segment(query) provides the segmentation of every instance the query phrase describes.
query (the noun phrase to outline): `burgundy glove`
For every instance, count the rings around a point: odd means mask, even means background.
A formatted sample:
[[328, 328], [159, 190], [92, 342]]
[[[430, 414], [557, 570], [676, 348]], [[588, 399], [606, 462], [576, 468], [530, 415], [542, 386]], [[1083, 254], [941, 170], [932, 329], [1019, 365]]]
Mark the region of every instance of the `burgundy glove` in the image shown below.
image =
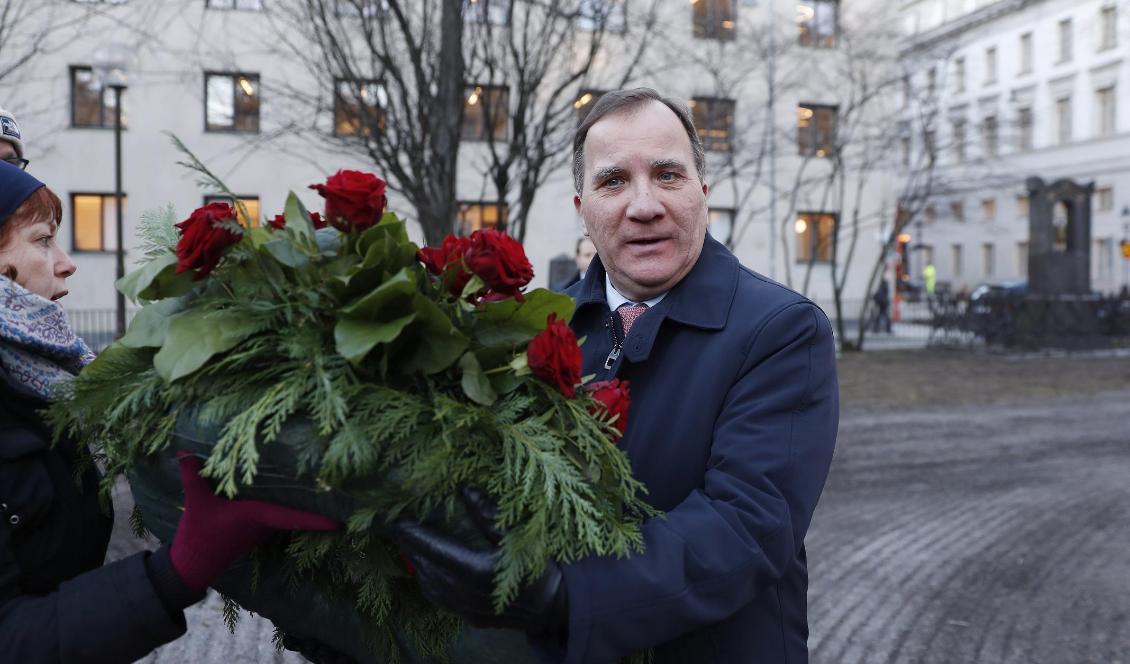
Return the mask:
[[169, 550], [172, 567], [187, 587], [200, 593], [213, 583], [234, 563], [275, 531], [290, 530], [330, 531], [339, 528], [340, 524], [324, 516], [261, 501], [247, 500], [229, 500], [215, 495], [210, 485], [199, 473], [203, 466], [202, 460], [180, 450], [177, 454], [185, 500], [185, 507]]

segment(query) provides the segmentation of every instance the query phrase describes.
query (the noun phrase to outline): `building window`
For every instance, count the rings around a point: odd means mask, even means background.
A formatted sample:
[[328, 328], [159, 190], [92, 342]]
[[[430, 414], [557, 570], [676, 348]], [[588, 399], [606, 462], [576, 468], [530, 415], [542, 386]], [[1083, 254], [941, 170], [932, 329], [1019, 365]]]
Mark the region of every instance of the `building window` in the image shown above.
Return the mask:
[[985, 277], [992, 277], [995, 273], [995, 248], [993, 243], [984, 243], [982, 246], [982, 272]]
[[1100, 21], [1099, 28], [1100, 32], [1098, 50], [1105, 50], [1113, 48], [1117, 46], [1117, 6], [1105, 6], [1100, 11]]
[[837, 106], [803, 104], [798, 107], [798, 151], [801, 156], [828, 157], [834, 152]]
[[997, 80], [997, 51], [996, 47], [990, 47], [985, 50], [985, 85], [994, 84]]
[[504, 86], [477, 85], [467, 87], [462, 130], [462, 139], [470, 141], [506, 140], [508, 133], [509, 105], [509, 95], [508, 88]]
[[1113, 265], [1114, 241], [1110, 238], [1095, 240], [1096, 279], [1104, 281], [1111, 278]]
[[1055, 103], [1056, 113], [1056, 142], [1061, 145], [1069, 143], [1072, 138], [1072, 105], [1070, 96], [1065, 96], [1057, 99]]
[[925, 207], [924, 214], [925, 225], [931, 225], [935, 224], [936, 220], [936, 208], [932, 205]]
[[795, 230], [797, 237], [796, 259], [797, 263], [820, 262], [832, 262], [832, 241], [836, 223], [836, 215], [832, 213], [803, 212], [799, 214], [795, 226]]
[[1114, 135], [1116, 122], [1116, 99], [1114, 86], [1110, 86], [1096, 91], [1095, 96], [1096, 101], [1097, 125], [1097, 136], [1102, 137], [1108, 137]]
[[964, 92], [966, 84], [965, 81], [966, 77], [965, 64], [965, 58], [958, 58], [954, 61], [953, 78], [953, 88], [955, 94], [960, 94]]
[[334, 9], [336, 15], [340, 17], [378, 18], [386, 16], [390, 10], [386, 0], [335, 0]]
[[1068, 62], [1072, 59], [1073, 49], [1073, 28], [1071, 19], [1063, 19], [1058, 24], [1057, 33], [1058, 31], [1058, 63], [1064, 63]]
[[963, 246], [960, 244], [952, 244], [951, 246], [952, 266], [952, 275], [957, 278], [960, 278], [964, 271], [963, 260]]
[[838, 32], [839, 4], [838, 0], [804, 0], [797, 4], [797, 19], [799, 31], [799, 44], [804, 47], [823, 48], [834, 48], [837, 43]]
[[734, 112], [735, 102], [731, 99], [709, 98], [693, 98], [690, 103], [694, 121], [697, 131], [705, 149], [711, 151], [730, 151], [732, 147], [731, 140], [733, 129]]
[[953, 120], [951, 125], [952, 131], [953, 155], [955, 162], [960, 163], [965, 161], [966, 157], [966, 122], [962, 119], [957, 120]]
[[1032, 109], [1028, 107], [1018, 109], [1017, 122], [1018, 129], [1017, 134], [1018, 149], [1022, 151], [1029, 151], [1033, 149], [1034, 145], [1034, 138]]
[[626, 31], [626, 0], [581, 0], [578, 10], [578, 15], [576, 24], [579, 30], [594, 32], [622, 33]]
[[726, 208], [710, 208], [709, 212], [708, 231], [715, 240], [728, 245], [732, 236], [735, 217], [735, 210]]
[[205, 93], [206, 131], [224, 131], [258, 133], [259, 129], [259, 78], [257, 74], [243, 73], [209, 73], [205, 72]]
[[982, 217], [985, 222], [991, 222], [995, 221], [996, 215], [996, 202], [995, 198], [986, 198], [988, 199], [983, 199], [981, 203]]
[[1019, 74], [1026, 74], [1032, 72], [1033, 62], [1033, 37], [1031, 31], [1020, 35], [1019, 52]]
[[1022, 278], [1026, 278], [1028, 274], [1028, 242], [1022, 241], [1017, 243], [1017, 274]]
[[1016, 203], [1017, 217], [1022, 220], [1027, 219], [1029, 216], [1030, 205], [1028, 196], [1025, 194], [1018, 194], [1015, 199]]
[[[204, 205], [216, 202], [226, 203], [234, 208], [237, 214], [237, 220], [243, 227], [258, 227], [261, 221], [260, 212], [260, 204], [258, 196], [238, 196], [238, 200], [246, 208], [247, 218], [230, 197], [223, 195], [209, 195], [204, 197]], [[249, 224], [248, 216], [251, 219]]]
[[931, 164], [936, 158], [936, 147], [937, 143], [935, 130], [931, 129], [925, 129], [923, 135], [924, 148], [927, 158]]
[[506, 227], [508, 216], [508, 207], [506, 203], [486, 202], [459, 202], [457, 225], [457, 232], [461, 235], [469, 235], [475, 231], [485, 228], [495, 228], [501, 230]]
[[911, 158], [911, 141], [909, 137], [904, 136], [900, 138], [900, 146], [901, 154], [900, 163], [904, 166], [910, 166]]
[[463, 18], [466, 23], [473, 23], [499, 25], [507, 25], [510, 21], [510, 0], [463, 0]]
[[1113, 210], [1114, 206], [1113, 191], [1112, 187], [1101, 187], [1096, 189], [1094, 194], [1095, 204], [1096, 211], [1104, 212]]
[[930, 67], [927, 72], [927, 93], [928, 97], [932, 97], [936, 94], [937, 80], [937, 67]]
[[385, 127], [385, 110], [388, 101], [387, 92], [379, 82], [371, 80], [360, 81], [344, 79], [335, 79], [334, 110], [334, 134], [340, 136], [370, 136], [375, 131], [383, 131]]
[[982, 145], [984, 157], [988, 159], [996, 158], [998, 155], [998, 149], [999, 145], [998, 140], [999, 135], [997, 119], [995, 116], [987, 116], [982, 123]]
[[695, 38], [707, 39], [730, 40], [734, 39], [735, 15], [735, 0], [696, 0], [693, 4], [693, 29]]
[[574, 107], [577, 115], [577, 124], [580, 125], [584, 120], [592, 109], [596, 102], [604, 95], [606, 91], [600, 90], [583, 90], [578, 98], [574, 103]]
[[262, 0], [207, 0], [206, 7], [217, 9], [231, 9], [257, 11], [263, 9]]
[[[116, 202], [114, 194], [88, 193], [72, 193], [71, 198], [71, 206], [73, 221], [73, 251], [80, 252], [114, 251], [117, 247], [116, 226]], [[123, 205], [127, 199], [123, 194]]]
[[[115, 120], [115, 96], [112, 89], [100, 86], [96, 80], [92, 68], [85, 66], [72, 66], [70, 70], [71, 82], [71, 126], [76, 127], [113, 127]], [[125, 112], [123, 108], [122, 125], [126, 125]]]
[[964, 206], [962, 201], [954, 201], [950, 203], [950, 214], [953, 221], [961, 223], [965, 221]]
[[1053, 206], [1052, 217], [1052, 225], [1054, 232], [1053, 251], [1060, 252], [1065, 252], [1069, 250], [1070, 246], [1070, 239], [1068, 233], [1069, 214], [1067, 205], [1063, 201], [1059, 201]]

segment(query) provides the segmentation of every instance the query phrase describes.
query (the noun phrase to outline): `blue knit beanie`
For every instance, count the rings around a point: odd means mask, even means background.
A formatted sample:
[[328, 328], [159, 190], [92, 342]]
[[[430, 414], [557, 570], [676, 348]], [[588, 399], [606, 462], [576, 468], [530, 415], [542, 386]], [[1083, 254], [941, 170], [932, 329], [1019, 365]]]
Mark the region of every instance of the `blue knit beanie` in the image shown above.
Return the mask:
[[0, 160], [0, 225], [1, 227], [29, 196], [45, 184], [18, 167]]

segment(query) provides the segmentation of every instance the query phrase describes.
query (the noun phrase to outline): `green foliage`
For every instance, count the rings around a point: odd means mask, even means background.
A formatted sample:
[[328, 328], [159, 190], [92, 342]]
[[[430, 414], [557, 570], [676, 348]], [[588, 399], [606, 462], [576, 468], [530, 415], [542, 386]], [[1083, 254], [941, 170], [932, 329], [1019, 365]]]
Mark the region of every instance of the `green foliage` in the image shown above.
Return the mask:
[[151, 261], [121, 281], [121, 288], [137, 299], [153, 299], [137, 314], [127, 334], [89, 365], [48, 415], [54, 429], [95, 443], [111, 477], [172, 446], [207, 454], [204, 472], [219, 492], [232, 497], [257, 485], [268, 446], [283, 446], [294, 458], [286, 480], [350, 500], [345, 529], [333, 534], [298, 534], [267, 546], [260, 555], [281, 560], [293, 581], [302, 579], [357, 609], [370, 647], [387, 661], [399, 661], [398, 634], [422, 654], [441, 657], [461, 629], [458, 619], [428, 604], [401, 566], [397, 549], [381, 535], [385, 522], [406, 514], [458, 533], [465, 526], [456, 497], [468, 485], [486, 490], [498, 504], [498, 527], [505, 530], [494, 600], [498, 610], [514, 599], [523, 582], [537, 577], [550, 559], [569, 561], [593, 554], [623, 556], [643, 548], [639, 523], [656, 513], [640, 498], [645, 488], [632, 477], [628, 458], [612, 443], [614, 428], [589, 413], [595, 403], [586, 393], [570, 400], [529, 374], [524, 348], [553, 312], [566, 319], [574, 308], [570, 298], [538, 289], [517, 300], [474, 304], [450, 296], [416, 260], [417, 249], [394, 214], [357, 236], [326, 229], [314, 232], [303, 204], [292, 194], [286, 203], [286, 229], [254, 229], [228, 250], [214, 273], [183, 291], [166, 277], [176, 267], [171, 246], [152, 247]]

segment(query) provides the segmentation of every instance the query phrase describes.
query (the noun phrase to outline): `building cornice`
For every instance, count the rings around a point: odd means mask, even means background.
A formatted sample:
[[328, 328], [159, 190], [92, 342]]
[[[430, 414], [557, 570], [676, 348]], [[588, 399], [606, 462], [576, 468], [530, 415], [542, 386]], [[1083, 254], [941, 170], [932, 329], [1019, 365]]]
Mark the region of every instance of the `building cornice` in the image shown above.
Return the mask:
[[1047, 0], [1000, 0], [926, 31], [905, 37], [899, 51], [904, 55], [912, 55], [931, 49], [940, 43], [950, 40], [963, 33], [974, 29], [1010, 14], [1041, 3]]

